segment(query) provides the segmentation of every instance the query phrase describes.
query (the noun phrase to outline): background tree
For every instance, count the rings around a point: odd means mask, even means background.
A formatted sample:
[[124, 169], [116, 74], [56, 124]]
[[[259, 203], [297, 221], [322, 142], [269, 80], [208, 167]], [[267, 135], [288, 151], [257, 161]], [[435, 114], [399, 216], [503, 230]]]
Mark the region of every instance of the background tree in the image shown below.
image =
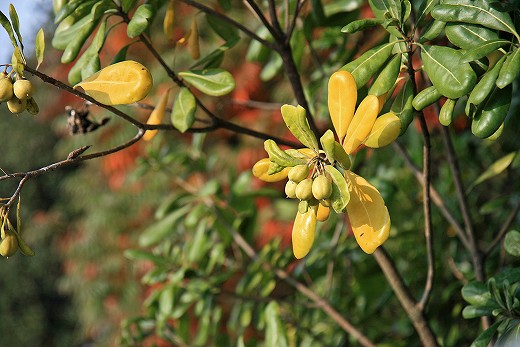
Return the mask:
[[[52, 41], [68, 71], [52, 78], [46, 67], [53, 53], [46, 49], [44, 63], [37, 69], [43, 55], [43, 41], [37, 39], [37, 62], [32, 65], [24, 55], [14, 9], [1, 23], [10, 35], [14, 51], [12, 65], [5, 65], [10, 78], [27, 77], [38, 90], [46, 83], [67, 94], [69, 132], [84, 135], [66, 136], [64, 116], [52, 120], [37, 92], [33, 97], [47, 116], [41, 124], [60, 135], [55, 161], [31, 162], [31, 168], [1, 166], [6, 172], [1, 176], [5, 233], [23, 237], [40, 254], [29, 226], [21, 234], [15, 206], [22, 191], [22, 217], [30, 208], [24, 193], [38, 177], [53, 177], [49, 171], [72, 172], [59, 183], [54, 205], [44, 213], [64, 260], [65, 271], [59, 287], [73, 298], [83, 334], [97, 343], [130, 345], [161, 343], [167, 345], [348, 345], [467, 345], [477, 338], [479, 324], [485, 332], [474, 342], [486, 345], [497, 331], [504, 340], [518, 327], [518, 273], [514, 268], [518, 254], [518, 232], [510, 231], [518, 220], [518, 185], [513, 178], [518, 170], [518, 145], [514, 135], [518, 126], [516, 82], [520, 69], [515, 5], [488, 1], [448, 2], [368, 1], [203, 2], [191, 1], [73, 1], [55, 2], [56, 24]], [[273, 139], [285, 149], [301, 147], [286, 128], [279, 111], [281, 104], [300, 104], [306, 111], [308, 126], [318, 140], [330, 125], [327, 84], [335, 70], [350, 71], [358, 88], [358, 103], [368, 95], [376, 95], [382, 113], [391, 112], [400, 119], [400, 138], [392, 145], [376, 150], [364, 148], [352, 153], [352, 170], [365, 176], [382, 194], [392, 220], [389, 240], [369, 257], [351, 239], [351, 224], [344, 214], [333, 214], [318, 226], [313, 248], [303, 261], [295, 261], [289, 246], [296, 205], [284, 197], [282, 183], [266, 186], [249, 173], [253, 164], [266, 155], [260, 140]], [[126, 91], [113, 85], [122, 81], [129, 90], [147, 79], [122, 77], [115, 63], [130, 59], [139, 61], [149, 68], [155, 84], [144, 102], [114, 107], [111, 96]], [[85, 81], [94, 72], [107, 65], [116, 75], [87, 85]], [[8, 127], [26, 117], [9, 119]]]

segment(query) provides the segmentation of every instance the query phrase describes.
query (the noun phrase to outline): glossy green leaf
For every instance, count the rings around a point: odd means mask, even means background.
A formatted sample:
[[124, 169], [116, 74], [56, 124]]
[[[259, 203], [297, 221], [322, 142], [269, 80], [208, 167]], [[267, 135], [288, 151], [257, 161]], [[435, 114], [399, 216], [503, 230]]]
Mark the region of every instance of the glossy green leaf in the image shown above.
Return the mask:
[[230, 93], [235, 87], [235, 81], [232, 75], [228, 71], [218, 68], [211, 68], [213, 69], [193, 70], [183, 72], [179, 72], [179, 75], [186, 81], [205, 94], [215, 96], [221, 96]]
[[173, 107], [171, 115], [171, 120], [174, 127], [183, 133], [189, 129], [193, 124], [195, 120], [196, 102], [195, 98], [188, 88], [183, 87], [179, 91], [175, 98]]
[[399, 75], [401, 65], [401, 61], [402, 55], [397, 53], [388, 63], [383, 69], [373, 83], [370, 88], [368, 93], [372, 95], [380, 96], [388, 92], [394, 85]]
[[18, 39], [19, 44], [20, 42], [20, 47], [23, 52], [23, 39], [20, 33], [20, 27], [19, 18], [15, 8], [12, 3], [9, 6], [9, 14], [11, 21], [12, 26], [15, 33]]
[[493, 163], [468, 187], [468, 191], [470, 191], [477, 185], [487, 180], [497, 176], [507, 169], [511, 164], [518, 152], [513, 152], [504, 156]]
[[173, 233], [175, 227], [178, 222], [190, 211], [191, 207], [190, 205], [186, 205], [171, 213], [164, 218], [156, 222], [143, 231], [139, 238], [139, 245], [142, 247], [148, 247], [153, 245], [167, 238], [169, 234]]
[[414, 109], [412, 103], [414, 97], [413, 92], [411, 81], [407, 79], [399, 90], [394, 100], [390, 109], [393, 112], [398, 116], [401, 122], [401, 128], [400, 135], [404, 134], [404, 133], [413, 120]]
[[470, 92], [476, 84], [477, 77], [470, 64], [461, 62], [461, 55], [460, 51], [448, 47], [440, 46], [423, 46], [421, 54], [425, 70], [432, 83], [441, 94], [452, 99], [456, 99]]
[[426, 29], [421, 35], [419, 40], [420, 44], [434, 39], [438, 37], [446, 27], [446, 22], [439, 21], [434, 19]]
[[463, 53], [462, 60], [460, 61], [464, 62], [469, 62], [477, 60], [482, 58], [501, 47], [512, 43], [507, 40], [502, 40], [498, 40], [488, 41], [479, 46], [469, 50]]
[[37, 60], [37, 65], [36, 69], [38, 69], [42, 62], [43, 62], [45, 49], [45, 41], [44, 32], [42, 28], [38, 31], [35, 41], [35, 52]]
[[282, 116], [286, 125], [293, 135], [303, 144], [307, 147], [313, 149], [318, 150], [319, 146], [317, 140], [308, 123], [306, 116], [306, 111], [302, 106], [298, 105], [297, 107], [290, 105], [285, 104], [281, 108]]
[[473, 281], [463, 286], [461, 292], [463, 299], [471, 305], [476, 306], [485, 306], [492, 305], [493, 303], [490, 292], [488, 290], [487, 285], [481, 282]]
[[504, 246], [506, 251], [511, 255], [518, 257], [520, 257], [520, 232], [515, 230], [510, 230], [506, 235], [504, 239]]
[[153, 5], [147, 3], [139, 6], [132, 17], [127, 27], [127, 37], [134, 38], [138, 36], [148, 29], [149, 25], [150, 25], [155, 13], [155, 9]]
[[496, 321], [496, 322], [492, 324], [489, 328], [483, 331], [473, 342], [470, 346], [471, 347], [487, 347], [491, 341], [496, 332], [497, 332], [498, 328], [502, 322], [500, 321]]
[[[396, 19], [399, 25], [402, 17], [402, 10], [400, 1], [388, 0], [369, 0], [369, 4], [374, 14], [377, 19], [385, 20], [391, 18]], [[397, 37], [402, 37], [398, 30], [394, 27], [391, 26], [386, 28], [388, 32]]]
[[434, 6], [438, 5], [439, 4], [439, 0], [424, 0], [419, 7], [417, 12], [416, 19], [417, 17], [416, 23], [419, 25], [430, 13]]
[[350, 193], [345, 178], [337, 169], [330, 165], [326, 165], [325, 170], [330, 176], [332, 180], [332, 193], [330, 197], [332, 207], [337, 213], [341, 213], [345, 212], [347, 205], [350, 200]]
[[3, 27], [9, 36], [13, 47], [15, 48], [19, 46], [14, 35], [14, 32], [11, 23], [7, 17], [0, 11], [0, 23]]
[[344, 26], [341, 30], [341, 32], [350, 34], [353, 33], [364, 30], [366, 29], [383, 23], [384, 21], [383, 19], [369, 18], [368, 19], [364, 19], [356, 20]]
[[421, 91], [413, 98], [412, 103], [413, 108], [418, 111], [422, 111], [426, 107], [434, 103], [441, 98], [441, 94], [434, 85], [426, 88]]
[[490, 6], [490, 2], [483, 0], [465, 0], [461, 1], [457, 0], [448, 0], [437, 6], [432, 10], [431, 14], [435, 19], [447, 22], [458, 22], [474, 24], [478, 24], [491, 29], [509, 32], [518, 37], [512, 20], [508, 13], [499, 11]]
[[226, 41], [235, 40], [240, 37], [237, 28], [233, 26], [227, 22], [223, 20], [218, 17], [206, 14], [206, 19], [209, 25], [214, 32], [219, 36]]
[[495, 84], [500, 88], [503, 88], [511, 84], [516, 78], [520, 72], [520, 49], [516, 46], [511, 53], [509, 53], [501, 69]]
[[485, 102], [486, 98], [490, 95], [495, 88], [495, 83], [497, 79], [502, 66], [507, 56], [503, 56], [489, 71], [487, 71], [473, 89], [469, 96], [467, 103], [466, 110], [466, 115], [473, 117], [473, 112], [471, 110], [472, 105], [476, 107], [481, 104]]
[[441, 108], [440, 112], [439, 113], [439, 120], [440, 124], [444, 126], [448, 126], [452, 123], [454, 115], [454, 110], [457, 100], [451, 99], [447, 99]]
[[71, 0], [73, 1], [68, 1], [65, 5], [61, 7], [59, 11], [55, 17], [55, 22], [56, 24], [61, 22], [70, 16], [77, 20], [84, 17], [88, 13], [90, 13], [91, 9], [95, 4], [99, 2], [99, 0]]
[[494, 134], [499, 128], [504, 121], [509, 111], [512, 97], [512, 85], [509, 85], [502, 90], [501, 91], [497, 86], [481, 110], [478, 110], [474, 117], [471, 127], [473, 134], [480, 138], [486, 138]]
[[445, 27], [445, 33], [451, 43], [463, 49], [469, 49], [478, 47], [488, 41], [499, 39], [498, 33], [494, 31], [481, 26], [477, 24], [457, 23], [447, 23]]
[[474, 306], [470, 305], [465, 307], [462, 312], [462, 316], [466, 319], [478, 318], [479, 317], [492, 315], [492, 313], [493, 309], [488, 307]]
[[345, 70], [350, 72], [355, 78], [358, 89], [365, 85], [372, 76], [385, 62], [391, 55], [395, 42], [391, 42], [380, 45], [369, 50], [353, 61], [343, 66], [340, 70]]

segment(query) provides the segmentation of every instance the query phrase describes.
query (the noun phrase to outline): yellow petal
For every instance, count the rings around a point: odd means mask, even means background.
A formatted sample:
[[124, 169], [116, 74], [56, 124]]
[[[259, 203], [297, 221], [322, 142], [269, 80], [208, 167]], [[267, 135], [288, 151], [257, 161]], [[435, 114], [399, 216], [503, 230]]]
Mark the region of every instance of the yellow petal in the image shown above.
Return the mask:
[[[154, 109], [151, 113], [146, 123], [155, 125], [160, 124], [164, 116], [167, 103], [171, 88], [170, 87], [163, 95]], [[147, 130], [143, 136], [143, 140], [150, 141], [157, 134], [158, 130]]]
[[388, 237], [391, 223], [387, 207], [378, 190], [363, 178], [349, 171], [345, 171], [345, 175], [350, 193], [350, 200], [347, 206], [347, 211], [352, 229], [357, 242], [362, 250], [368, 254], [374, 253], [375, 249], [385, 242]]
[[317, 217], [316, 219], [317, 208], [308, 207], [307, 212], [303, 213], [297, 212], [296, 215], [295, 220], [292, 231], [292, 239], [293, 253], [296, 258], [300, 259], [307, 255], [311, 248], [314, 242], [315, 231], [316, 229]]
[[330, 77], [328, 85], [328, 107], [332, 122], [340, 143], [343, 141], [350, 123], [354, 115], [355, 106], [357, 101], [357, 88], [355, 80], [351, 73], [346, 71], [337, 71]]
[[189, 38], [188, 44], [190, 52], [192, 59], [196, 60], [200, 58], [200, 54], [199, 37], [198, 28], [196, 20], [196, 16], [193, 16], [191, 24], [191, 34]]
[[277, 173], [269, 175], [268, 172], [271, 162], [269, 158], [264, 158], [260, 160], [253, 166], [252, 171], [253, 175], [263, 181], [268, 182], [277, 182], [286, 179], [289, 171], [291, 167], [286, 167], [281, 171]]
[[377, 97], [373, 95], [367, 95], [359, 105], [349, 126], [347, 132], [343, 145], [344, 148], [347, 154], [350, 154], [360, 146], [370, 132], [373, 126], [379, 112], [379, 102]]
[[97, 101], [107, 105], [111, 105], [130, 104], [141, 100], [147, 96], [153, 85], [152, 76], [146, 67], [139, 63], [134, 61], [124, 61], [106, 67], [74, 86], [74, 90], [80, 87], [89, 95]]
[[370, 133], [364, 142], [365, 145], [372, 148], [377, 148], [385, 146], [389, 144], [395, 140], [399, 136], [401, 129], [401, 122], [399, 118], [393, 112], [389, 112], [384, 114], [377, 118]]

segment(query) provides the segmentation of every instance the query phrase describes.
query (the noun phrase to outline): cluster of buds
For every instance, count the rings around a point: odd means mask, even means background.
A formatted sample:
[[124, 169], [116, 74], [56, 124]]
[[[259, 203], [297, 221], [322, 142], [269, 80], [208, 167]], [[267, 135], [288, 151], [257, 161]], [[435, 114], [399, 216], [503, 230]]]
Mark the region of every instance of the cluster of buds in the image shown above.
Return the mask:
[[35, 115], [39, 112], [39, 108], [32, 96], [34, 89], [32, 83], [27, 79], [16, 74], [14, 78], [9, 74], [3, 72], [0, 76], [0, 102], [7, 102], [7, 106], [10, 112], [14, 114], [18, 114], [26, 110], [31, 114]]

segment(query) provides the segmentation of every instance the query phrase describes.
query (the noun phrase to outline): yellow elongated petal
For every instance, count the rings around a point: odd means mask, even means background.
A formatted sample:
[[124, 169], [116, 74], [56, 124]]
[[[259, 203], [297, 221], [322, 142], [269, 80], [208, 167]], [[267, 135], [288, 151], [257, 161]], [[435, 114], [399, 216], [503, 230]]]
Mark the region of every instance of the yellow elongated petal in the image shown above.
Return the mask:
[[97, 101], [107, 105], [111, 105], [130, 104], [141, 100], [147, 96], [153, 85], [153, 80], [151, 75], [147, 68], [141, 64], [131, 60], [117, 63], [106, 67], [74, 86], [74, 90], [80, 87], [89, 95]]
[[277, 173], [269, 175], [268, 172], [271, 162], [269, 158], [264, 158], [255, 163], [252, 169], [253, 175], [263, 181], [268, 182], [277, 182], [286, 179], [289, 171], [290, 167], [285, 168], [281, 171]]
[[377, 118], [370, 133], [364, 142], [365, 145], [372, 148], [377, 148], [385, 146], [391, 143], [399, 136], [401, 129], [401, 122], [399, 118], [394, 112], [389, 112], [384, 114]]
[[362, 250], [368, 254], [374, 253], [375, 249], [384, 243], [388, 237], [391, 223], [387, 207], [378, 190], [363, 178], [349, 171], [345, 171], [345, 175], [350, 193], [350, 200], [347, 206], [347, 211], [352, 229], [357, 242]]
[[[147, 124], [155, 125], [160, 124], [164, 116], [167, 103], [170, 92], [169, 88], [162, 96], [158, 103], [154, 109], [151, 113], [147, 121]], [[143, 140], [150, 141], [157, 134], [158, 130], [147, 130], [143, 136]]]
[[346, 71], [337, 71], [330, 77], [328, 85], [328, 107], [332, 122], [340, 143], [342, 143], [354, 115], [355, 107], [357, 100], [357, 88], [355, 80], [351, 73]]
[[307, 255], [313, 245], [316, 227], [317, 219], [317, 208], [309, 207], [307, 212], [303, 213], [297, 212], [296, 215], [295, 220], [292, 231], [292, 241], [293, 253], [296, 258], [300, 259]]
[[347, 132], [343, 145], [344, 148], [347, 154], [350, 154], [360, 146], [370, 132], [376, 120], [379, 109], [379, 102], [377, 97], [373, 95], [367, 95], [359, 105], [349, 126]]
[[196, 18], [196, 16], [193, 16], [191, 24], [191, 34], [189, 38], [188, 44], [190, 52], [192, 59], [196, 60], [200, 58], [200, 54], [199, 37], [198, 28]]

